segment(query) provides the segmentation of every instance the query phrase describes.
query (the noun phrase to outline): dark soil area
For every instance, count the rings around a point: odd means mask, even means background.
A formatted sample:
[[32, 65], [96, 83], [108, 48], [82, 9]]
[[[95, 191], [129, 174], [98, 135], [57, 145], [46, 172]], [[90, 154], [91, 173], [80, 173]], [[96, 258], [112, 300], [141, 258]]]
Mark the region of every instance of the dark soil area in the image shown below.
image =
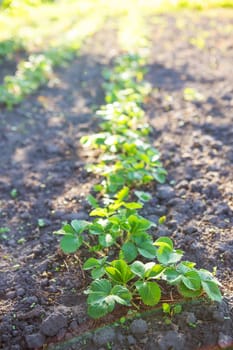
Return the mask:
[[[167, 222], [152, 233], [155, 238], [162, 235], [170, 236], [175, 242], [176, 247], [185, 250], [185, 259], [196, 262], [198, 268], [216, 269], [216, 275], [222, 284], [224, 299], [220, 305], [203, 301], [183, 303], [183, 312], [167, 321], [159, 309], [142, 314], [135, 318], [127, 318], [125, 322], [116, 324], [116, 320], [128, 311], [122, 308], [102, 321], [93, 321], [87, 316], [84, 292], [88, 278], [81, 269], [82, 252], [70, 257], [63, 254], [59, 249], [59, 238], [52, 233], [61, 227], [62, 222], [74, 219], [87, 219], [90, 208], [85, 199], [96, 179], [85, 171], [85, 165], [89, 155], [79, 144], [80, 137], [97, 129], [92, 110], [104, 103], [101, 71], [120, 50], [112, 45], [116, 43], [115, 33], [106, 29], [87, 42], [79, 57], [67, 67], [57, 71], [57, 79], [51, 86], [45, 87], [10, 111], [2, 108], [0, 116], [0, 194], [0, 348], [5, 350], [46, 349], [152, 349], [164, 350], [233, 349], [233, 192], [233, 90], [232, 73], [233, 51], [232, 39], [233, 31], [233, 12], [228, 10], [193, 16], [188, 13], [150, 18], [152, 42], [148, 78], [154, 88], [145, 108], [154, 130], [151, 140], [161, 153], [162, 159], [169, 175], [165, 185], [153, 185], [153, 200], [144, 207], [142, 214], [155, 223], [161, 215], [167, 215]], [[191, 88], [197, 93], [191, 99], [183, 94], [185, 88]]]

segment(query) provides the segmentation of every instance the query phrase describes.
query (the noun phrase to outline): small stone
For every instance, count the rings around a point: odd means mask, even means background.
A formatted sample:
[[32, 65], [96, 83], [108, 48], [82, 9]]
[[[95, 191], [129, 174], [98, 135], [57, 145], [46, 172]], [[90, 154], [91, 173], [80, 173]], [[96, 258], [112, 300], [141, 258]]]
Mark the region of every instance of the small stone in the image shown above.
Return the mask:
[[216, 310], [216, 311], [213, 312], [213, 316], [214, 320], [215, 320], [220, 323], [224, 323], [225, 319], [224, 316], [224, 312]]
[[16, 292], [14, 291], [10, 291], [6, 293], [6, 298], [9, 299], [14, 299], [16, 295]]
[[27, 220], [31, 219], [31, 215], [27, 212], [24, 212], [19, 215], [21, 219], [26, 220]]
[[225, 334], [221, 332], [219, 333], [218, 344], [220, 347], [220, 348], [225, 349], [225, 348], [230, 346], [233, 345], [233, 339], [232, 337]]
[[32, 334], [34, 330], [34, 326], [32, 325], [26, 325], [24, 328], [24, 332], [27, 334]]
[[21, 350], [21, 349], [20, 345], [16, 344], [14, 345], [12, 345], [10, 349], [11, 350]]
[[45, 335], [50, 336], [54, 336], [58, 333], [61, 328], [65, 328], [67, 325], [67, 320], [65, 316], [63, 314], [59, 313], [54, 313], [50, 315], [42, 322], [41, 327], [41, 332]]
[[130, 329], [133, 334], [133, 335], [138, 336], [144, 335], [147, 330], [148, 330], [148, 326], [147, 322], [142, 319], [137, 319], [133, 321], [130, 326]]
[[75, 331], [77, 330], [79, 326], [78, 325], [77, 321], [75, 320], [73, 320], [70, 324], [70, 328]]
[[57, 338], [59, 342], [60, 341], [65, 337], [66, 333], [66, 329], [64, 328], [62, 328], [62, 330], [61, 328], [57, 334]]
[[27, 335], [26, 337], [26, 341], [28, 348], [33, 349], [42, 347], [45, 342], [45, 338], [42, 334], [38, 333], [34, 333], [36, 334]]
[[27, 298], [26, 297], [26, 301], [25, 299], [26, 303], [30, 304], [34, 304], [38, 303], [38, 298], [35, 296], [31, 296]]
[[172, 232], [168, 230], [168, 228], [163, 225], [159, 225], [158, 229], [155, 234], [156, 237], [167, 236], [171, 236]]
[[53, 285], [50, 285], [47, 289], [48, 292], [55, 293], [58, 291], [57, 287]]
[[128, 335], [130, 336], [127, 336], [127, 340], [129, 345], [135, 345], [136, 344], [136, 340], [132, 335]]
[[158, 350], [166, 350], [170, 349], [175, 350], [179, 350], [184, 349], [184, 335], [175, 331], [168, 331], [168, 332], [158, 339]]
[[175, 194], [174, 190], [171, 186], [165, 185], [162, 185], [158, 186], [157, 192], [158, 198], [159, 198], [163, 200], [169, 200], [175, 196]]
[[25, 295], [25, 289], [21, 288], [18, 288], [16, 292], [17, 296], [21, 296], [20, 297]]
[[226, 203], [221, 203], [217, 205], [215, 210], [215, 214], [218, 215], [228, 215], [230, 211], [230, 209]]
[[147, 219], [155, 224], [158, 224], [159, 217], [155, 215], [149, 215], [147, 218]]
[[98, 332], [94, 334], [93, 339], [95, 345], [100, 346], [107, 344], [109, 342], [115, 341], [114, 340], [116, 336], [114, 329], [109, 327], [105, 327], [107, 328], [104, 328]]
[[57, 145], [53, 144], [48, 144], [43, 148], [45, 148], [45, 152], [48, 154], [55, 155], [55, 154], [59, 154], [61, 151], [59, 147]]
[[166, 207], [161, 205], [157, 205], [156, 207], [155, 205], [153, 212], [154, 214], [160, 216], [158, 217], [165, 215], [166, 215], [167, 211], [167, 208]]
[[197, 228], [194, 226], [190, 225], [185, 228], [184, 229], [184, 233], [189, 234], [187, 235], [192, 234], [197, 231]]
[[187, 324], [195, 324], [197, 320], [195, 314], [192, 312], [187, 312], [186, 315], [186, 320]]
[[185, 180], [181, 180], [181, 181], [177, 183], [175, 187], [177, 188], [175, 189], [182, 189], [180, 188], [188, 189], [189, 185], [189, 182]]

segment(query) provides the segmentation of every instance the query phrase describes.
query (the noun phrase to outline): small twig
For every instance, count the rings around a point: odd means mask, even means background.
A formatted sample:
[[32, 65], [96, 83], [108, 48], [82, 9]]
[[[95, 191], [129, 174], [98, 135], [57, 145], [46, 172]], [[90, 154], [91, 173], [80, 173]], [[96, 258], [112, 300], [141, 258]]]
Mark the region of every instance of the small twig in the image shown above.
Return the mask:
[[68, 272], [69, 272], [69, 267], [65, 260], [63, 260], [64, 263]]
[[83, 279], [86, 279], [85, 274], [82, 268], [82, 264], [80, 258], [76, 255], [74, 253], [74, 256], [78, 262], [81, 272]]

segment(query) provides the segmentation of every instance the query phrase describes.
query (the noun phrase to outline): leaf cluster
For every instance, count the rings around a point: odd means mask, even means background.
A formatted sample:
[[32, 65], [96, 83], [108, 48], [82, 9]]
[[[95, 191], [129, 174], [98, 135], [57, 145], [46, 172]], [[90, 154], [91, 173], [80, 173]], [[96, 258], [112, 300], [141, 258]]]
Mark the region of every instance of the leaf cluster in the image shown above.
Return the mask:
[[[19, 62], [15, 75], [8, 75], [4, 77], [4, 81], [2, 85], [0, 85], [0, 103], [5, 104], [9, 108], [19, 103], [28, 95], [36, 91], [39, 87], [47, 82], [53, 76], [53, 67], [63, 65], [74, 57], [76, 50], [77, 49], [71, 45], [66, 46], [52, 48], [43, 54], [34, 54], [29, 56], [28, 60]], [[1, 52], [9, 55], [15, 50], [19, 48], [15, 42], [9, 41], [4, 44], [0, 42], [0, 57], [1, 59]]]
[[[107, 104], [97, 112], [97, 117], [101, 119], [99, 133], [83, 137], [81, 141], [84, 146], [99, 149], [101, 154], [97, 163], [89, 166], [89, 170], [102, 176], [104, 181], [95, 186], [95, 190], [100, 192], [101, 204], [93, 195], [88, 195], [88, 201], [93, 208], [89, 215], [95, 219], [89, 221], [73, 220], [70, 224], [66, 224], [57, 233], [62, 234], [61, 247], [65, 253], [71, 253], [76, 251], [84, 244], [94, 256], [86, 260], [82, 269], [90, 271], [91, 276], [94, 280], [86, 291], [89, 315], [94, 318], [99, 318], [113, 311], [116, 304], [139, 307], [141, 303], [152, 307], [160, 302], [162, 294], [161, 282], [174, 286], [183, 297], [192, 298], [206, 294], [211, 299], [217, 301], [222, 300], [218, 281], [206, 270], [202, 269], [198, 270], [193, 262], [181, 261], [184, 252], [174, 248], [173, 241], [168, 237], [161, 237], [154, 241], [150, 232], [154, 224], [140, 215], [138, 211], [142, 208], [143, 204], [151, 199], [151, 194], [135, 188], [155, 180], [160, 183], [165, 182], [166, 172], [159, 160], [160, 156], [158, 151], [148, 143], [148, 135], [151, 127], [146, 123], [144, 113], [141, 104], [148, 93], [143, 80], [145, 71], [142, 65], [145, 61], [137, 55], [125, 55], [117, 59], [113, 70], [104, 72]], [[163, 223], [166, 217], [161, 217], [158, 224]], [[124, 92], [130, 90], [129, 96]]]

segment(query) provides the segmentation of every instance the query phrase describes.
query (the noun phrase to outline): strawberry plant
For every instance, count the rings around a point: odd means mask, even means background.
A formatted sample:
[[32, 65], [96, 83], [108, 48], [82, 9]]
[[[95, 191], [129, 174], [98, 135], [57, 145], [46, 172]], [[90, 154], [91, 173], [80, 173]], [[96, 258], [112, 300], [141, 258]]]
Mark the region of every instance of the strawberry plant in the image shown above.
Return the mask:
[[[139, 210], [143, 207], [144, 202], [148, 201], [152, 198], [149, 192], [140, 191], [140, 186], [155, 181], [164, 184], [167, 172], [163, 167], [158, 150], [150, 145], [148, 136], [151, 128], [146, 121], [145, 114], [141, 106], [149, 91], [149, 86], [142, 80], [145, 73], [144, 64], [145, 60], [137, 55], [125, 55], [116, 60], [116, 64], [113, 69], [104, 71], [107, 104], [97, 111], [97, 117], [100, 121], [98, 134], [84, 136], [81, 140], [83, 146], [99, 150], [99, 156], [95, 164], [88, 165], [88, 170], [103, 177], [101, 182], [93, 188], [99, 193], [98, 200], [90, 194], [87, 199], [92, 208], [89, 214], [91, 221], [74, 220], [69, 224], [65, 224], [57, 233], [63, 235], [60, 245], [64, 253], [72, 253], [84, 246], [88, 249], [91, 256], [84, 262], [83, 269], [89, 271], [93, 281], [86, 291], [89, 316], [99, 318], [113, 311], [117, 304], [138, 308], [142, 305], [153, 306], [162, 301], [162, 292], [164, 288], [164, 283], [177, 288], [177, 292], [185, 298], [199, 297], [205, 294], [212, 300], [220, 301], [222, 297], [219, 288], [219, 283], [208, 270], [195, 268], [195, 263], [187, 261], [182, 261], [183, 251], [174, 248], [173, 241], [168, 237], [160, 237], [154, 241], [150, 232], [157, 226], [139, 214]], [[158, 224], [164, 223], [166, 216], [159, 219]]]

